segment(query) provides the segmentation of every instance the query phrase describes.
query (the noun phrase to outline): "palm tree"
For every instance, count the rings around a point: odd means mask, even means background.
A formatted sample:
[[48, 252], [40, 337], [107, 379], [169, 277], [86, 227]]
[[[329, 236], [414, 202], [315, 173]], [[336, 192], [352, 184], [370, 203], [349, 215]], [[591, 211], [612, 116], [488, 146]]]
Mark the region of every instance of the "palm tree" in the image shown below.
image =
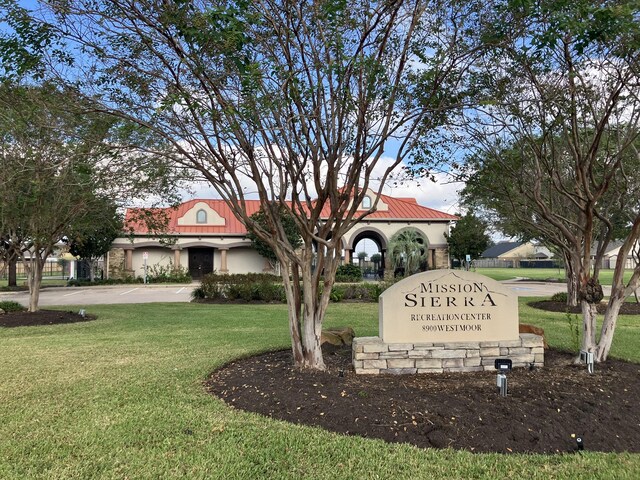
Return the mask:
[[359, 265], [362, 270], [362, 268], [366, 259], [368, 255], [366, 251], [361, 251], [359, 252], [358, 252], [357, 256], [359, 260]]
[[382, 259], [382, 255], [380, 253], [376, 253], [372, 255], [371, 255], [370, 259], [374, 264], [374, 268], [377, 270]]
[[400, 268], [404, 269], [404, 275], [410, 275], [416, 273], [427, 260], [428, 244], [422, 235], [415, 229], [405, 229], [395, 234], [391, 237], [388, 250], [391, 263], [395, 270]]

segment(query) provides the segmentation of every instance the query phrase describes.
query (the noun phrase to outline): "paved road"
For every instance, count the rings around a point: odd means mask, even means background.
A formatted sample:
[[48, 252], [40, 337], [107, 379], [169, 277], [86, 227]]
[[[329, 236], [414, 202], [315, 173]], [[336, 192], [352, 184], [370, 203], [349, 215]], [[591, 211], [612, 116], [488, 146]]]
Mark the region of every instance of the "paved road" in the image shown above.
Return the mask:
[[[143, 303], [166, 302], [188, 302], [192, 291], [198, 284], [194, 283], [185, 285], [130, 285], [86, 287], [48, 287], [41, 290], [39, 305], [43, 307], [57, 305], [79, 305]], [[533, 296], [548, 297], [557, 292], [566, 291], [565, 284], [535, 282], [513, 281], [502, 282], [513, 289], [519, 296]], [[0, 300], [14, 300], [26, 306], [29, 300], [28, 292], [0, 292]], [[605, 294], [608, 294], [608, 290], [605, 286]]]

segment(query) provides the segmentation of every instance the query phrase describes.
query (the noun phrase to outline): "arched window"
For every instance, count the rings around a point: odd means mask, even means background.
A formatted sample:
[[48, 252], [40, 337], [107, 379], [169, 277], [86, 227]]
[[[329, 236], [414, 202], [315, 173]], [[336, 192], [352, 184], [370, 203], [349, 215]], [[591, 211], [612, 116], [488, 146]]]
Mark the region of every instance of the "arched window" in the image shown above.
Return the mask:
[[371, 207], [371, 199], [369, 196], [365, 196], [362, 201], [362, 208], [365, 209], [370, 209]]
[[197, 211], [196, 216], [196, 223], [199, 224], [206, 224], [207, 222], [207, 213], [205, 210], [201, 209]]

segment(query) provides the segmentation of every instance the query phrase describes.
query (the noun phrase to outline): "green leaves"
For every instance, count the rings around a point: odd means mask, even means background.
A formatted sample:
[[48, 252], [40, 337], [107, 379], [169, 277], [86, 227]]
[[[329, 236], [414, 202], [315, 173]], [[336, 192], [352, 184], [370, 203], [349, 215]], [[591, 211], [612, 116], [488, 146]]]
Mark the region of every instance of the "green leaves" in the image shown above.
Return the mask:
[[487, 224], [474, 215], [472, 211], [469, 211], [461, 218], [456, 223], [447, 237], [449, 248], [450, 256], [455, 259], [464, 259], [467, 254], [473, 259], [479, 258], [483, 251], [489, 246], [490, 240], [486, 232], [487, 228]]

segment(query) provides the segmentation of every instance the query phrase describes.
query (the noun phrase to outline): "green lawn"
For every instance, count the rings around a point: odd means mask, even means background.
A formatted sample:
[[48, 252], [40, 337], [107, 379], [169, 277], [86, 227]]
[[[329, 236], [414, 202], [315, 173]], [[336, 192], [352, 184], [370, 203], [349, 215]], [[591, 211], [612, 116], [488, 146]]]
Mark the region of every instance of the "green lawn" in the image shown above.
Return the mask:
[[[97, 321], [69, 325], [0, 329], [0, 478], [5, 479], [169, 479], [174, 478], [197, 479], [311, 478], [386, 479], [475, 478], [498, 479], [598, 478], [603, 479], [640, 478], [640, 455], [586, 453], [582, 455], [490, 455], [444, 450], [422, 450], [406, 445], [391, 445], [384, 442], [334, 434], [315, 428], [294, 425], [235, 410], [203, 392], [202, 382], [212, 369], [239, 357], [270, 349], [288, 347], [285, 305], [217, 306], [182, 304], [91, 306], [88, 311], [99, 316]], [[331, 304], [326, 326], [352, 325], [358, 335], [377, 335], [377, 304]], [[571, 342], [565, 316], [541, 312], [521, 305], [522, 320], [545, 327], [551, 344], [567, 348]], [[640, 316], [622, 319], [614, 351], [614, 355], [640, 362]]]
[[[563, 269], [554, 268], [477, 268], [474, 272], [482, 274], [499, 281], [521, 278], [535, 280], [546, 280], [551, 279], [564, 281], [565, 275]], [[601, 284], [606, 285], [611, 285], [613, 277], [613, 270], [606, 269], [600, 271], [599, 279]], [[630, 278], [633, 270], [626, 270], [624, 277], [627, 282]]]
[[[42, 281], [42, 286], [67, 286], [67, 280], [62, 279], [58, 277], [59, 278], [50, 278], [44, 277]], [[17, 283], [18, 287], [27, 288], [27, 283], [26, 278], [18, 278]], [[7, 279], [0, 279], [0, 289], [7, 287], [8, 283]]]

